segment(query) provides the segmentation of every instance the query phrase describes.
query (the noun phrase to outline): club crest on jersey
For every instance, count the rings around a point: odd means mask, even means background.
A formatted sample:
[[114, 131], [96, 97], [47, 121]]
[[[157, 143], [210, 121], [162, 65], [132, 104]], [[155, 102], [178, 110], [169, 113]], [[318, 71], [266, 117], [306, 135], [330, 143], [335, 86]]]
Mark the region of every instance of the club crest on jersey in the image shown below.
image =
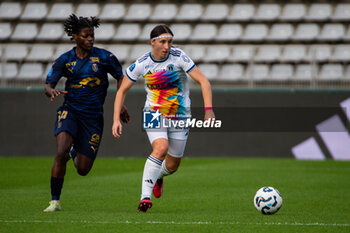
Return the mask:
[[168, 72], [172, 72], [176, 69], [175, 68], [173, 64], [169, 64], [167, 67], [167, 69], [170, 71]]
[[98, 67], [96, 63], [95, 62], [92, 66], [93, 71], [96, 72], [98, 71]]

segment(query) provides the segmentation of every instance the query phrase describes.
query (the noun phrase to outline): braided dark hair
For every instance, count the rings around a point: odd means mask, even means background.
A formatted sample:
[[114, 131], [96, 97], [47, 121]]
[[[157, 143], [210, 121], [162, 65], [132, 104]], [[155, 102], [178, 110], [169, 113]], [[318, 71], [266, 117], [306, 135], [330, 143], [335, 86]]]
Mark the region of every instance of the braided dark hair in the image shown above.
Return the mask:
[[87, 27], [88, 28], [98, 28], [100, 24], [100, 19], [96, 17], [89, 17], [91, 18], [85, 17], [81, 17], [80, 15], [79, 19], [75, 14], [72, 14], [65, 20], [64, 25], [64, 31], [65, 31], [67, 35], [71, 37], [71, 40], [73, 40], [72, 35], [75, 34], [79, 34], [80, 30]]

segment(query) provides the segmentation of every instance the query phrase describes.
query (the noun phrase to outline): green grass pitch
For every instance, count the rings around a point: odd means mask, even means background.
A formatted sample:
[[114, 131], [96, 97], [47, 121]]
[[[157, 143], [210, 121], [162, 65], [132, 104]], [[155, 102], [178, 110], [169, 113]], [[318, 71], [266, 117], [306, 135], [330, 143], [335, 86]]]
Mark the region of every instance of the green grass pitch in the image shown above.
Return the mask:
[[[184, 159], [178, 172], [171, 176], [165, 178], [164, 195], [159, 199], [153, 198], [153, 207], [146, 213], [136, 212], [140, 194], [141, 179], [145, 158], [123, 159], [97, 158], [93, 170], [84, 178], [77, 174], [71, 161], [69, 161], [61, 198], [62, 211], [53, 213], [42, 213], [50, 200], [49, 180], [53, 158], [0, 157], [0, 232], [12, 233], [21, 232], [62, 232], [66, 233], [93, 232], [230, 232], [333, 232], [350, 232], [350, 163], [330, 161], [315, 162], [311, 161], [298, 161], [291, 159], [259, 159], [213, 158]], [[256, 191], [263, 186], [273, 186], [279, 190], [283, 198], [283, 205], [279, 212], [270, 216], [263, 215], [254, 209], [253, 200]]]

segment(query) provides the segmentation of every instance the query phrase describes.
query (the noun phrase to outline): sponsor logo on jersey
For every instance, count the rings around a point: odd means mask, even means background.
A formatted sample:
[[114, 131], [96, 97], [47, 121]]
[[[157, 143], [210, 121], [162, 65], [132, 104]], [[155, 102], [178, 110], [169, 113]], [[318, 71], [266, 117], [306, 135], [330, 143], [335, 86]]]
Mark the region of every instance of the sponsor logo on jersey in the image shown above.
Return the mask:
[[100, 58], [98, 57], [90, 57], [91, 63], [99, 63], [100, 62]]
[[134, 69], [136, 65], [135, 63], [133, 64], [129, 67], [130, 72], [132, 72]]
[[184, 61], [184, 62], [189, 63], [190, 61], [189, 57], [185, 56], [187, 55], [183, 55], [181, 56]]

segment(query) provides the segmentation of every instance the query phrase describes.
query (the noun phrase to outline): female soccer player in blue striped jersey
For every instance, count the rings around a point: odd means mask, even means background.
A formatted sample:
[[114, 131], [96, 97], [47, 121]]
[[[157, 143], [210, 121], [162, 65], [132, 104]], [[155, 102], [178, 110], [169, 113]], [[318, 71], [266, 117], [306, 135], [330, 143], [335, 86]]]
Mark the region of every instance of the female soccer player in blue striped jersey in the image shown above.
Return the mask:
[[[63, 104], [57, 109], [57, 117], [55, 125], [56, 147], [56, 153], [51, 173], [51, 190], [52, 200], [49, 206], [43, 211], [48, 212], [53, 212], [61, 209], [59, 200], [66, 170], [66, 164], [71, 155], [78, 173], [83, 176], [87, 175], [93, 165], [101, 140], [103, 128], [103, 106], [109, 84], [107, 74], [108, 72], [117, 80], [119, 85], [123, 76], [122, 68], [117, 58], [111, 53], [103, 49], [93, 47], [94, 39], [94, 28], [99, 27], [99, 19], [95, 17], [78, 17], [73, 14], [64, 22], [64, 29], [68, 36], [72, 36], [77, 46], [63, 54], [56, 60], [47, 76], [46, 82], [45, 93], [52, 101], [61, 94], [65, 94]], [[62, 76], [67, 78], [65, 85], [65, 92], [54, 88]], [[123, 122], [129, 122], [129, 115], [123, 106], [120, 115]]]
[[[122, 126], [120, 120], [121, 107], [128, 91], [132, 86], [136, 80], [140, 78], [144, 79], [147, 94], [145, 108], [153, 111], [153, 118], [160, 117], [161, 121], [167, 121], [185, 119], [190, 115], [190, 106], [189, 91], [187, 74], [200, 84], [203, 96], [205, 111], [205, 120], [216, 118], [212, 109], [212, 95], [211, 86], [208, 80], [195, 65], [193, 61], [180, 49], [172, 47], [173, 39], [173, 32], [165, 25], [158, 25], [150, 32], [150, 42], [153, 48], [152, 51], [141, 56], [136, 62], [126, 69], [126, 76], [116, 96], [114, 107], [114, 115], [112, 131], [114, 137], [119, 138], [122, 132]], [[163, 188], [163, 177], [174, 173], [178, 168], [183, 155], [189, 131], [188, 128], [165, 127], [163, 124], [160, 129], [146, 129], [147, 134], [153, 150], [146, 161], [143, 174], [141, 200], [137, 210], [145, 212], [152, 207], [151, 197], [153, 193], [157, 199], [161, 196]]]

